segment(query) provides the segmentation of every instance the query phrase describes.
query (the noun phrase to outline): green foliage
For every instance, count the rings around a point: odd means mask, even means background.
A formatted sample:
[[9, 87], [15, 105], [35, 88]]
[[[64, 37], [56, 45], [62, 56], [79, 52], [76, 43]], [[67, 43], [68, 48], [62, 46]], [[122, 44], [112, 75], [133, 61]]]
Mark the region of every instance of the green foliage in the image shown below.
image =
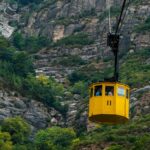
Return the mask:
[[34, 73], [33, 69], [34, 70], [31, 58], [24, 52], [18, 52], [20, 53], [16, 53], [13, 57], [13, 63], [12, 61], [14, 68], [15, 75], [16, 74], [20, 76], [26, 77], [30, 71], [30, 73]]
[[42, 2], [44, 0], [14, 0], [16, 1], [23, 5], [27, 5], [31, 3], [33, 3], [38, 4]]
[[80, 94], [82, 97], [86, 97], [88, 94], [88, 87], [87, 83], [83, 82], [84, 81], [78, 81], [80, 82], [76, 82], [72, 88], [71, 92], [72, 90], [72, 93], [76, 94]]
[[146, 32], [150, 31], [150, 17], [149, 17], [145, 20], [144, 24], [142, 24], [136, 27], [135, 30], [135, 31], [140, 33], [146, 31]]
[[10, 46], [10, 44], [5, 38], [0, 36], [0, 50], [4, 50], [6, 48]]
[[13, 150], [28, 150], [26, 146], [27, 145], [21, 145], [17, 144], [13, 146]]
[[8, 118], [4, 119], [3, 123], [2, 124], [2, 129], [0, 129], [4, 132], [8, 132], [11, 136], [11, 140], [12, 140], [14, 144], [20, 143], [21, 144], [27, 141], [30, 134], [30, 128], [28, 124], [21, 118], [20, 117], [16, 117], [14, 118]]
[[107, 150], [121, 150], [122, 149], [123, 150], [123, 147], [119, 145], [114, 145], [110, 146]]
[[75, 83], [79, 81], [83, 81], [88, 83], [100, 81], [101, 79], [101, 82], [104, 78], [104, 76], [106, 77], [104, 73], [105, 72], [101, 72], [94, 67], [94, 65], [91, 65], [87, 66], [80, 68], [76, 70], [71, 74], [68, 76], [68, 80], [69, 79], [71, 83]]
[[[28, 54], [23, 51], [20, 52], [16, 51], [6, 39], [2, 38], [0, 38], [0, 65], [0, 77], [2, 77], [2, 83], [5, 87], [10, 88], [19, 92], [24, 96], [28, 97], [33, 98], [40, 101], [49, 106], [53, 107], [59, 111], [64, 115], [66, 114], [67, 108], [66, 106], [61, 106], [60, 102], [55, 99], [55, 96], [62, 96], [64, 91], [64, 87], [60, 84], [56, 83], [54, 80], [50, 79], [49, 78], [47, 84], [45, 84], [41, 81], [36, 79], [34, 76], [35, 74], [33, 66], [33, 61], [29, 56]], [[43, 37], [40, 41], [44, 40]], [[43, 43], [44, 46], [44, 42], [40, 42]]]
[[150, 141], [150, 135], [147, 133], [149, 129], [150, 119], [150, 114], [143, 116], [142, 117], [138, 119], [133, 121], [129, 121], [129, 123], [121, 125], [102, 125], [94, 131], [85, 134], [80, 137], [80, 142], [76, 145], [75, 145], [74, 149], [79, 149], [79, 147], [85, 147], [88, 145], [98, 145], [100, 148], [100, 146], [105, 144], [106, 145], [108, 150], [124, 150], [128, 149], [135, 150], [137, 149], [142, 150], [147, 150], [150, 148], [147, 146], [146, 148], [145, 145], [148, 145], [149, 145]]
[[84, 25], [86, 24], [82, 25], [78, 27], [77, 26], [74, 30], [74, 34], [76, 32], [80, 32], [84, 29], [86, 25]]
[[93, 7], [92, 9], [87, 11], [87, 10], [80, 13], [78, 17], [81, 18], [89, 17], [92, 16], [96, 16], [96, 11]]
[[12, 145], [11, 138], [10, 134], [6, 132], [1, 132], [0, 130], [0, 150], [12, 150]]
[[134, 147], [133, 145], [133, 150], [139, 149], [140, 150], [149, 150], [149, 146], [145, 146], [148, 145], [149, 145], [150, 141], [150, 135], [148, 134], [146, 134], [141, 137], [139, 137], [137, 141], [136, 140]]
[[59, 40], [55, 43], [54, 42], [54, 46], [80, 46], [89, 45], [94, 43], [94, 41], [88, 37], [88, 35], [84, 33], [79, 33], [81, 34], [71, 35], [69, 36], [61, 39]]
[[47, 128], [49, 129], [39, 131], [36, 135], [35, 139], [35, 143], [37, 147], [37, 150], [50, 150], [48, 149], [55, 150], [70, 150], [70, 148], [73, 142], [76, 138], [76, 136], [75, 132], [71, 129], [67, 128], [53, 127], [51, 128]]
[[13, 145], [13, 150], [37, 150], [34, 143], [28, 142], [24, 143], [26, 144], [17, 144]]
[[[98, 15], [96, 14], [96, 10], [93, 8], [90, 10], [86, 10], [81, 12], [80, 14], [73, 16], [65, 18], [66, 17], [57, 18], [59, 19], [55, 20], [55, 24], [59, 24], [67, 26], [67, 25], [75, 23], [77, 20], [84, 18], [87, 18]], [[84, 28], [79, 28], [82, 29]]]
[[65, 58], [61, 58], [63, 59], [59, 60], [58, 64], [60, 64], [64, 66], [77, 66], [86, 64], [86, 60], [85, 62], [80, 56], [76, 55], [71, 55]]
[[[0, 37], [0, 66], [1, 64], [0, 70], [2, 70], [0, 74], [7, 75], [5, 76], [10, 76], [11, 73], [12, 74], [14, 74], [25, 77], [30, 73], [34, 73], [33, 65], [32, 62], [31, 58], [26, 54], [28, 53], [22, 52], [18, 52], [12, 47], [8, 41], [2, 37]], [[10, 74], [6, 74], [4, 73], [8, 73], [9, 72]]]
[[123, 150], [124, 149], [123, 146], [119, 145], [113, 145], [109, 147], [108, 146], [107, 150]]
[[15, 33], [13, 38], [13, 42], [14, 46], [18, 48], [20, 50], [25, 50], [29, 52], [30, 53], [34, 53], [41, 49], [41, 48], [49, 46], [51, 42], [50, 41], [48, 38], [42, 36], [36, 37], [33, 36], [29, 37], [24, 38], [26, 37], [22, 37], [24, 36], [20, 33]]
[[150, 80], [150, 75], [149, 77], [150, 71], [150, 64], [145, 62], [147, 61], [150, 55], [150, 48], [145, 48], [147, 49], [142, 49], [132, 54], [129, 54], [126, 59], [124, 63], [121, 65], [120, 76], [121, 81], [127, 84], [128, 84], [133, 87], [138, 86], [145, 84]]
[[[110, 8], [111, 16], [112, 17], [114, 17], [119, 15], [121, 10], [120, 7], [113, 6]], [[107, 16], [108, 18], [109, 10], [105, 10], [107, 11], [102, 12], [102, 14], [100, 14], [99, 19], [100, 22], [103, 21]]]
[[55, 24], [65, 25], [66, 26], [74, 22], [73, 21], [71, 18], [67, 17], [68, 18], [62, 17], [60, 18], [59, 18], [55, 20]]
[[143, 0], [132, 0], [131, 3], [131, 4], [135, 5], [139, 5]]
[[23, 89], [24, 89], [22, 93], [22, 91], [20, 92], [24, 95], [26, 95], [30, 96], [30, 97], [40, 101], [45, 104], [49, 106], [53, 107], [57, 110], [60, 111], [64, 116], [66, 112], [66, 107], [61, 106], [60, 102], [59, 102], [54, 98], [54, 94], [56, 97], [56, 95], [58, 96], [63, 93], [63, 87], [55, 82], [54, 81], [54, 80], [49, 79], [47, 84], [45, 84], [41, 81], [36, 79], [34, 76], [30, 75], [29, 74], [28, 78], [25, 79], [23, 83]]

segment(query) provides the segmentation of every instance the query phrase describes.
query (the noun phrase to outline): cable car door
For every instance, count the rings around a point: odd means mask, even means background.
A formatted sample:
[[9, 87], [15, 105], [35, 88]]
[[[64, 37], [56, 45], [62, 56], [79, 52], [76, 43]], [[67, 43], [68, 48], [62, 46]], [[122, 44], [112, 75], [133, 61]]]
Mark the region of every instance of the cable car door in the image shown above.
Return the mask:
[[115, 89], [114, 85], [105, 85], [105, 89], [104, 87], [105, 92], [103, 93], [105, 93], [103, 105], [103, 114], [115, 114]]

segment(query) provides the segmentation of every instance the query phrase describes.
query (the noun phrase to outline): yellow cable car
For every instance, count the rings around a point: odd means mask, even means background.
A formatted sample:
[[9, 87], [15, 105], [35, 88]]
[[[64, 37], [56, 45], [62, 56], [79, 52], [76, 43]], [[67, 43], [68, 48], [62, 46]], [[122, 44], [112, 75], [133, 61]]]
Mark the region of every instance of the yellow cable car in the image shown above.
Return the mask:
[[[124, 17], [123, 12], [126, 4], [126, 0], [124, 0], [122, 6], [121, 12], [117, 22], [116, 29], [114, 33], [111, 33], [111, 29], [110, 32], [107, 38], [107, 45], [111, 48], [115, 58], [114, 72], [114, 76], [112, 78], [102, 81], [104, 82], [99, 82], [95, 83], [90, 86], [90, 91], [89, 110], [89, 120], [95, 122], [100, 123], [98, 122], [105, 123], [109, 123], [114, 124], [123, 123], [129, 120], [129, 86], [126, 85], [119, 82], [118, 83], [119, 73], [119, 69], [118, 56], [119, 46], [120, 34], [118, 34], [118, 32], [121, 28], [122, 26], [121, 22], [123, 21]], [[111, 28], [110, 23], [110, 13], [109, 16], [109, 29]]]
[[120, 35], [116, 33], [114, 34], [110, 33], [109, 35], [108, 33], [108, 46], [110, 46], [111, 47], [115, 57], [114, 75], [112, 78], [102, 81], [104, 82], [99, 82], [95, 83], [90, 86], [90, 91], [89, 110], [89, 120], [95, 122], [100, 123], [98, 122], [104, 123], [117, 124], [127, 122], [129, 118], [129, 86], [126, 85], [119, 82], [118, 83], [119, 74], [119, 70], [118, 55], [118, 51]]
[[89, 112], [89, 120], [93, 122], [111, 123], [112, 124], [124, 123], [124, 122], [128, 121], [129, 117], [129, 88], [127, 85], [117, 82], [99, 82], [92, 84], [90, 87], [90, 93]]

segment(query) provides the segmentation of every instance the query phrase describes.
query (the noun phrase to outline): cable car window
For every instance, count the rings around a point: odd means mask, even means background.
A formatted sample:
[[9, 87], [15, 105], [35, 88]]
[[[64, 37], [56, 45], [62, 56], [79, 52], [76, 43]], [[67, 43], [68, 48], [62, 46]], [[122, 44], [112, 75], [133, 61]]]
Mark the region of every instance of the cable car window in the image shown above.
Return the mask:
[[91, 88], [90, 93], [90, 97], [94, 96], [93, 95], [93, 88]]
[[93, 95], [98, 96], [102, 96], [102, 85], [98, 86], [95, 86], [95, 93], [94, 91], [95, 94]]
[[114, 94], [114, 86], [106, 86], [105, 88], [105, 92], [106, 96], [113, 96]]
[[125, 89], [122, 87], [118, 87], [118, 95], [121, 96], [125, 96]]
[[129, 96], [129, 90], [127, 88], [126, 93], [126, 97], [128, 100]]

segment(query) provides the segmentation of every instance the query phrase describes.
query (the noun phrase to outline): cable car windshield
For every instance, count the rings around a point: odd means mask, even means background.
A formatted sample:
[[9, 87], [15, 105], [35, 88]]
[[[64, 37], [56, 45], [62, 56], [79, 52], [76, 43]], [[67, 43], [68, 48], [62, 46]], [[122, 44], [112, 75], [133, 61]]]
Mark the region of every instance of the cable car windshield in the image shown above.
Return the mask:
[[102, 96], [102, 85], [98, 85], [100, 86], [95, 86], [95, 94], [93, 95], [98, 96]]
[[113, 96], [114, 94], [114, 86], [106, 86], [105, 91], [106, 96]]

